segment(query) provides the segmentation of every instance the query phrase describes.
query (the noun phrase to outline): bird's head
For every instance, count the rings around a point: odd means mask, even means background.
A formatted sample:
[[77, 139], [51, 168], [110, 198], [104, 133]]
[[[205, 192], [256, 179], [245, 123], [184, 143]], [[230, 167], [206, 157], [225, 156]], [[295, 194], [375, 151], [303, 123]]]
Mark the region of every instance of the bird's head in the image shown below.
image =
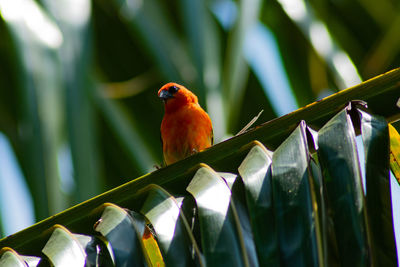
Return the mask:
[[176, 83], [171, 83], [164, 84], [158, 92], [158, 96], [164, 101], [165, 107], [166, 112], [171, 112], [176, 110], [186, 105], [191, 104], [197, 104], [198, 102], [197, 96], [193, 94], [193, 93], [183, 86]]

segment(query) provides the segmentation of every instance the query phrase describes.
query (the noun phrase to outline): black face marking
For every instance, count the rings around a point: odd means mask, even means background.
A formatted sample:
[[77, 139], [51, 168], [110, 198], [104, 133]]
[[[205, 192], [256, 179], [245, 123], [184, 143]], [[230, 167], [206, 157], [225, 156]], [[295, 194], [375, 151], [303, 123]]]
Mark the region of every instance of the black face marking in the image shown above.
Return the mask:
[[168, 92], [172, 94], [175, 94], [179, 89], [179, 87], [175, 86], [171, 86], [168, 88]]

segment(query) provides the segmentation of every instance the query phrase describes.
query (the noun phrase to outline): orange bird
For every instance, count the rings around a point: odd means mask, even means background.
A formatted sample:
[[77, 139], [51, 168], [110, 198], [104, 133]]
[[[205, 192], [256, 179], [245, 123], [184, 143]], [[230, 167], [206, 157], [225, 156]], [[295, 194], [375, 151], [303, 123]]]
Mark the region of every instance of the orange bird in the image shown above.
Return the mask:
[[183, 86], [175, 83], [166, 83], [158, 92], [158, 96], [163, 100], [165, 108], [165, 113], [161, 125], [161, 139], [163, 147], [164, 162], [168, 165], [187, 157], [195, 153], [203, 150], [211, 146], [213, 142], [213, 133], [211, 120], [206, 112], [199, 105], [197, 96]]

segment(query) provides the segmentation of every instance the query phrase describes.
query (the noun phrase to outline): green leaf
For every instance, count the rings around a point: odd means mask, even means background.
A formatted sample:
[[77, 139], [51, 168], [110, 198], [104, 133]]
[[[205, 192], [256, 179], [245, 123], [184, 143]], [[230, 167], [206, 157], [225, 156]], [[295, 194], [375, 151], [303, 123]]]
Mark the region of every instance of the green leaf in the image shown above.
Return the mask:
[[46, 244], [42, 250], [43, 254], [47, 256], [53, 266], [84, 266], [85, 262], [86, 254], [83, 248], [80, 244], [68, 230], [64, 227], [60, 225], [56, 225], [53, 227], [53, 231], [49, 239]]
[[203, 40], [203, 45], [204, 49], [203, 53], [204, 67], [203, 75], [204, 83], [204, 88], [206, 95], [206, 107], [211, 119], [213, 123], [214, 139], [216, 144], [225, 137], [227, 133], [226, 116], [224, 112], [224, 101], [222, 89], [222, 63], [223, 59], [222, 55], [223, 53], [221, 45], [223, 36], [219, 31], [218, 25], [209, 12], [204, 12], [202, 26], [204, 31]]
[[16, 61], [18, 101], [19, 143], [21, 147], [18, 152], [34, 201], [36, 217], [42, 219], [65, 208], [65, 200], [60, 190], [60, 181], [57, 158], [61, 139], [61, 129], [63, 112], [62, 107], [62, 88], [60, 64], [57, 52], [63, 41], [63, 36], [59, 29], [39, 5], [33, 0], [23, 0], [19, 3], [25, 7], [21, 8], [8, 1], [0, 1], [0, 12], [10, 32], [16, 48]]
[[390, 186], [389, 165], [389, 135], [388, 124], [384, 118], [376, 115], [372, 115], [360, 109], [358, 111], [361, 118], [361, 130], [365, 153], [366, 183], [366, 200], [368, 212], [369, 223], [371, 230], [372, 236], [371, 253], [376, 266], [395, 266], [398, 264], [396, 246], [393, 228], [393, 220], [391, 194]]
[[389, 123], [389, 127], [390, 147], [390, 167], [398, 182], [400, 185], [400, 136], [399, 134], [394, 127], [390, 124]]
[[[318, 57], [301, 29], [285, 12], [280, 1], [266, 1], [264, 7], [261, 20], [272, 32], [279, 48], [279, 53], [292, 91], [298, 105], [302, 107], [315, 100], [320, 90], [328, 88], [326, 73], [326, 63]], [[310, 58], [314, 58], [319, 65], [317, 67], [318, 73], [311, 72], [313, 66], [310, 61]], [[318, 75], [317, 79], [319, 83], [317, 88], [312, 82], [313, 75]]]
[[261, 266], [278, 266], [280, 261], [279, 259], [277, 237], [273, 210], [270, 166], [272, 161], [272, 152], [269, 152], [261, 143], [256, 142], [246, 157], [238, 168], [239, 172], [245, 186], [246, 200], [251, 223], [254, 240], [256, 246], [258, 259]]
[[144, 255], [142, 249], [143, 248], [142, 239], [145, 227], [145, 222], [137, 213], [134, 218], [129, 215], [128, 212], [117, 206], [109, 203], [104, 204], [104, 209], [101, 218], [95, 226], [95, 231], [96, 231], [106, 238], [110, 245], [111, 253], [114, 262], [116, 266], [132, 266], [130, 265], [140, 266], [144, 266]]
[[355, 141], [355, 133], [348, 112], [350, 108], [347, 107], [335, 116], [319, 130], [318, 137], [318, 155], [324, 178], [324, 183], [327, 193], [327, 203], [329, 208], [328, 212], [333, 222], [338, 251], [338, 257], [340, 264], [352, 266], [367, 265], [369, 261], [368, 251], [369, 251], [366, 226], [364, 221], [365, 203], [363, 193], [360, 170]]
[[0, 251], [0, 266], [9, 267], [7, 266], [14, 267], [20, 267], [18, 266], [27, 267], [35, 267], [40, 265], [38, 264], [44, 264], [40, 266], [49, 266], [50, 264], [46, 258], [42, 258], [34, 256], [31, 256], [21, 255], [11, 248], [7, 247], [3, 247]]
[[142, 239], [145, 252], [150, 266], [154, 266], [163, 267], [165, 266], [165, 263], [159, 247], [154, 235], [151, 231], [149, 227], [150, 226], [146, 226], [144, 234]]
[[271, 174], [272, 172], [272, 191], [280, 254], [281, 261], [284, 265], [293, 266], [319, 266], [323, 265], [323, 249], [320, 225], [312, 174], [309, 164], [311, 157], [309, 150], [309, 145], [314, 145], [308, 143], [307, 138], [305, 121], [302, 121], [292, 134], [277, 148], [272, 157]]
[[243, 98], [244, 91], [249, 72], [248, 67], [245, 61], [243, 47], [247, 31], [254, 26], [260, 13], [261, 1], [257, 0], [240, 0], [238, 6], [238, 17], [236, 18], [236, 22], [232, 30], [229, 34], [224, 65], [223, 82], [223, 94], [225, 99], [228, 99], [225, 103], [225, 109], [227, 110], [228, 118], [228, 127], [231, 132], [236, 125], [240, 109]]
[[[141, 210], [141, 211], [151, 223], [154, 229], [159, 246], [162, 252], [163, 252], [165, 264], [169, 266], [204, 266], [201, 254], [195, 239], [192, 234], [188, 223], [184, 215], [181, 213], [180, 206], [176, 199], [161, 187], [153, 184], [142, 190], [149, 193]], [[191, 250], [192, 246], [197, 259], [192, 258]], [[196, 265], [195, 260], [199, 262]]]
[[[1, 240], [0, 247], [9, 246], [24, 252], [28, 250], [35, 254], [39, 253], [45, 238], [41, 233], [56, 223], [61, 223], [75, 232], [83, 233], [92, 231], [92, 225], [99, 215], [93, 209], [106, 202], [112, 202], [124, 207], [140, 209], [142, 203], [138, 199], [137, 192], [150, 184], [157, 184], [177, 195], [185, 195], [184, 191], [199, 163], [204, 162], [209, 163], [214, 169], [234, 172], [245, 157], [252, 145], [253, 140], [259, 140], [273, 148], [277, 147], [288, 135], [299, 120], [303, 118], [318, 127], [324, 124], [341, 106], [348, 99], [368, 99], [369, 106], [390, 120], [398, 115], [398, 109], [390, 104], [395, 104], [393, 96], [398, 95], [399, 87], [400, 70], [395, 70], [391, 72], [353, 88], [346, 90], [280, 118], [263, 124], [255, 129], [216, 145], [206, 150], [174, 164], [145, 175], [87, 201], [49, 218], [22, 231]], [[332, 198], [333, 189], [352, 188], [354, 175], [343, 176], [340, 171], [340, 165], [348, 162], [343, 160], [349, 151], [337, 146], [350, 143], [350, 153], [356, 153], [352, 146], [354, 140], [348, 140], [348, 129], [338, 123], [329, 122], [319, 133], [320, 152], [330, 155], [329, 159], [322, 157], [320, 153], [318, 162], [322, 163], [324, 178], [324, 186], [328, 185], [326, 196], [330, 209], [327, 213], [328, 223], [333, 223], [334, 231], [330, 232], [336, 245], [336, 238], [342, 242], [348, 235], [352, 235], [351, 243], [356, 241], [357, 236], [351, 234], [351, 230], [360, 231], [361, 226], [357, 224], [359, 218], [348, 211], [357, 212], [357, 202], [351, 201], [344, 203], [343, 210], [336, 201], [336, 197]], [[361, 250], [351, 246], [347, 247], [347, 239], [343, 246], [330, 247], [329, 253], [342, 261], [348, 261], [345, 256], [352, 258]], [[230, 228], [223, 229], [235, 236], [238, 228], [229, 221]], [[235, 243], [235, 250], [230, 250], [236, 258], [242, 252], [242, 248]], [[221, 200], [212, 198], [209, 206], [214, 210]], [[211, 224], [211, 226], [201, 226], [212, 234], [215, 226]], [[206, 185], [208, 180], [198, 179], [196, 187], [202, 187], [203, 181]], [[339, 249], [342, 254], [343, 250], [355, 250], [345, 255], [335, 254]], [[231, 245], [231, 240], [237, 240], [238, 238], [221, 239], [221, 243], [226, 240]], [[207, 225], [204, 219], [195, 221], [194, 228], [203, 220], [203, 224]], [[205, 232], [204, 231], [194, 231], [196, 238]], [[328, 152], [337, 151], [338, 158]], [[336, 217], [343, 219], [345, 223], [340, 224]], [[353, 188], [348, 194], [352, 196], [356, 192]], [[225, 188], [222, 194], [216, 193], [225, 199]], [[334, 140], [330, 146], [328, 137]], [[327, 168], [327, 164], [337, 164]], [[316, 178], [315, 184], [321, 184]], [[337, 201], [344, 200], [338, 196]], [[381, 105], [387, 102], [391, 105]], [[189, 196], [185, 199], [193, 200]], [[355, 163], [349, 159], [350, 164]], [[331, 183], [333, 177], [335, 184]], [[226, 216], [218, 222], [225, 220]], [[331, 176], [330, 171], [336, 176]], [[222, 186], [226, 187], [225, 181]], [[220, 231], [217, 235], [221, 235]]]
[[[41, 263], [45, 262], [45, 261], [38, 257], [32, 256], [19, 255], [17, 252], [10, 248], [6, 247], [5, 247], [0, 250], [0, 266], [5, 267], [34, 267], [38, 266], [39, 262]], [[43, 264], [48, 264], [48, 262], [47, 262]]]
[[25, 261], [28, 266], [29, 267], [34, 267], [39, 266], [37, 265], [43, 262], [44, 264], [46, 261], [38, 257], [32, 256], [27, 256], [23, 255], [22, 257], [24, 261]]
[[75, 237], [85, 251], [86, 255], [85, 267], [97, 267], [99, 266], [110, 267], [114, 266], [114, 261], [113, 263], [112, 257], [108, 248], [105, 240], [99, 237], [95, 236], [94, 237], [85, 235], [76, 234], [72, 235]]
[[232, 211], [233, 219], [235, 223], [238, 235], [239, 243], [241, 247], [243, 255], [247, 260], [246, 264], [250, 266], [259, 266], [256, 249], [249, 216], [247, 209], [245, 194], [245, 190], [241, 179], [237, 179], [238, 175], [230, 173], [222, 172], [217, 172], [226, 182], [231, 191], [231, 204], [230, 210]]
[[210, 2], [204, 1], [195, 1], [181, 0], [182, 19], [188, 45], [188, 49], [194, 66], [197, 71], [197, 76], [193, 87], [198, 97], [201, 104], [205, 103], [205, 106], [213, 122], [214, 140], [219, 141], [226, 135], [226, 125], [223, 102], [221, 78], [222, 69], [221, 35], [216, 22], [210, 13], [209, 8]]
[[91, 15], [91, 4], [90, 0], [85, 0], [77, 2], [65, 1], [54, 1], [44, 0], [44, 5], [55, 19], [63, 34], [64, 39], [59, 51], [63, 81], [60, 87], [64, 88], [62, 97], [64, 102], [59, 105], [65, 109], [66, 117], [65, 125], [68, 132], [68, 141], [66, 141], [70, 147], [76, 188], [73, 192], [74, 196], [76, 202], [84, 201], [100, 193], [101, 183], [101, 179], [97, 156], [98, 154], [96, 143], [97, 139], [97, 131], [95, 121], [95, 106], [92, 99], [93, 92], [90, 88], [94, 86], [90, 80], [92, 64], [92, 28], [90, 23]]
[[204, 68], [205, 62], [205, 33], [206, 35], [205, 26], [207, 25], [206, 16], [206, 1], [196, 1], [180, 0], [181, 14], [181, 20], [184, 22], [183, 25], [187, 38], [189, 50], [194, 66], [197, 72], [196, 75], [196, 81], [195, 86], [200, 103], [205, 103], [205, 95], [204, 72], [207, 70]]
[[231, 193], [227, 185], [217, 173], [207, 166], [201, 166], [198, 170], [188, 186], [187, 191], [192, 194], [196, 201], [198, 212], [202, 247], [207, 266], [248, 266], [248, 260], [242, 249], [238, 239], [237, 230], [232, 214], [229, 210], [230, 204]]
[[152, 169], [154, 164], [157, 162], [154, 156], [150, 153], [146, 143], [137, 130], [138, 127], [135, 121], [126, 112], [118, 102], [104, 97], [99, 94], [96, 97], [97, 104], [103, 115], [125, 150], [128, 152], [131, 162], [135, 164], [141, 173], [145, 173]]
[[133, 40], [137, 40], [138, 34], [141, 38], [142, 49], [147, 50], [148, 54], [153, 60], [165, 79], [178, 82], [184, 80], [189, 80], [194, 74], [194, 70], [192, 65], [183, 46], [179, 40], [177, 34], [172, 26], [172, 20], [158, 2], [153, 0], [132, 3], [126, 0], [113, 0], [121, 16], [130, 28], [130, 32]]
[[[323, 178], [319, 164], [317, 163], [318, 157], [316, 153], [312, 153], [309, 163], [309, 168], [311, 172], [312, 181], [311, 186], [313, 191], [312, 196], [315, 197], [316, 207], [318, 211], [319, 222], [320, 228], [320, 237], [319, 244], [321, 245], [323, 254], [322, 259], [323, 265], [327, 266], [329, 262], [333, 266], [338, 265], [338, 264], [332, 253], [329, 253], [329, 250], [334, 248], [329, 248], [329, 239], [333, 234], [329, 232], [331, 228], [329, 226], [329, 220], [327, 212], [326, 199], [326, 194], [323, 181]], [[316, 131], [313, 139], [315, 143], [317, 139], [317, 133]], [[308, 126], [307, 130], [307, 134], [309, 134], [311, 130]]]
[[26, 267], [24, 260], [12, 249], [10, 248], [2, 248], [0, 251], [0, 256], [1, 254], [0, 261], [0, 266], [7, 267]]

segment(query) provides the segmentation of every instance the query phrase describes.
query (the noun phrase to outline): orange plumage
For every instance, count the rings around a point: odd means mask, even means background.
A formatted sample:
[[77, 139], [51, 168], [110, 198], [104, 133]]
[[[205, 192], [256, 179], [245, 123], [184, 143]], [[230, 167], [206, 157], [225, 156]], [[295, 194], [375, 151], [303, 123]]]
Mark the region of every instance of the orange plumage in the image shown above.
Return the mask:
[[211, 146], [213, 142], [213, 133], [211, 120], [208, 115], [200, 106], [198, 102], [197, 96], [183, 86], [175, 83], [166, 83], [158, 92], [158, 96], [164, 101], [165, 109], [165, 113], [161, 125], [161, 138], [163, 145], [163, 152], [165, 163], [168, 165], [187, 157], [194, 153], [201, 151]]

